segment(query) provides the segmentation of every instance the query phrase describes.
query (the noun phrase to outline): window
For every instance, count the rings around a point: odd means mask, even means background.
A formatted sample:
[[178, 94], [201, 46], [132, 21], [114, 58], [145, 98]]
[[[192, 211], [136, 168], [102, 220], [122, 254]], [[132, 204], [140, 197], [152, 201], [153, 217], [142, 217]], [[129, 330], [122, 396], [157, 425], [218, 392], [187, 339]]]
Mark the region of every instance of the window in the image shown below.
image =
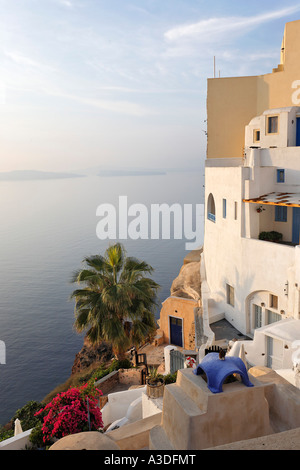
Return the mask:
[[270, 308], [278, 309], [278, 296], [276, 296], [272, 294], [270, 294]]
[[287, 207], [285, 206], [275, 206], [275, 221], [282, 222], [287, 222]]
[[254, 305], [254, 328], [260, 328], [262, 325], [262, 308], [260, 306], [256, 305]]
[[236, 200], [234, 203], [234, 219], [237, 220], [237, 216], [238, 206]]
[[229, 305], [234, 306], [234, 288], [228, 284], [226, 284], [226, 288], [227, 302]]
[[215, 203], [213, 195], [210, 193], [208, 197], [207, 210], [207, 218], [212, 221], [215, 222], [216, 219], [215, 214]]
[[267, 134], [277, 134], [278, 132], [278, 116], [268, 116], [267, 119]]
[[280, 314], [277, 313], [269, 310], [266, 310], [267, 316], [267, 320], [268, 324], [274, 323], [281, 320], [281, 318]]
[[226, 218], [226, 199], [223, 199], [223, 218]]
[[277, 169], [277, 183], [284, 183], [285, 181], [285, 170], [283, 169]]
[[253, 133], [253, 139], [254, 143], [259, 142], [260, 140], [260, 130], [254, 130]]

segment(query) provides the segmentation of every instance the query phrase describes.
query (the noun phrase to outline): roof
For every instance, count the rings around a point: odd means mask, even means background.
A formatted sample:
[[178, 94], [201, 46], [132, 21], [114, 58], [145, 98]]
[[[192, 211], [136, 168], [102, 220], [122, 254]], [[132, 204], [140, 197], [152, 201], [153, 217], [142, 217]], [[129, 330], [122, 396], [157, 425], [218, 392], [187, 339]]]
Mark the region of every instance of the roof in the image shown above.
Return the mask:
[[294, 341], [299, 340], [300, 336], [300, 321], [296, 319], [292, 318], [288, 318], [265, 326], [259, 329], [264, 332], [264, 334], [272, 336], [278, 339], [292, 343]]
[[289, 112], [294, 109], [298, 108], [299, 110], [299, 107], [295, 106], [291, 106], [289, 107], [285, 107], [270, 109], [264, 111], [263, 114], [263, 115], [278, 114], [284, 112]]
[[300, 193], [275, 192], [272, 192], [267, 194], [262, 195], [256, 198], [248, 199], [243, 199], [243, 202], [252, 203], [262, 204], [275, 205], [283, 206], [300, 207]]

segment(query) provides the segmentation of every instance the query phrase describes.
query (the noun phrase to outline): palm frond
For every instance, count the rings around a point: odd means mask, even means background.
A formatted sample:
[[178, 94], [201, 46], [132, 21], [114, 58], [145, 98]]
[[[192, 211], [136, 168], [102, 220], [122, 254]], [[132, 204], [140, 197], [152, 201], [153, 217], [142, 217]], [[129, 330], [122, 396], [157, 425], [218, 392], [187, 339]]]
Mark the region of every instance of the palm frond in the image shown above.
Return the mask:
[[[134, 343], [138, 343], [156, 329], [154, 311], [156, 304], [156, 293], [160, 286], [151, 279], [145, 276], [153, 272], [153, 268], [145, 262], [132, 257], [126, 259], [126, 253], [122, 244], [118, 243], [106, 249], [104, 256], [100, 255], [90, 256], [85, 258], [86, 267], [73, 273], [72, 281], [80, 284], [83, 288], [75, 289], [70, 298], [75, 300], [75, 306], [74, 310], [76, 319], [74, 325], [77, 331], [87, 331], [86, 335], [93, 343], [102, 340], [111, 342], [115, 351], [121, 353]], [[126, 328], [129, 319], [131, 328]]]
[[122, 268], [124, 263], [125, 257], [125, 250], [123, 246], [119, 243], [114, 244], [116, 245], [109, 246], [105, 253], [105, 258], [106, 262], [111, 268], [115, 268], [118, 273]]
[[101, 279], [100, 275], [97, 271], [89, 269], [83, 269], [73, 273], [73, 275], [71, 279], [71, 282], [76, 283], [74, 282], [81, 283], [85, 282], [89, 284], [93, 284], [99, 282]]
[[93, 256], [86, 257], [84, 260], [84, 261], [89, 267], [94, 269], [98, 272], [105, 272], [106, 268], [106, 262], [105, 258], [101, 255], [91, 255]]
[[128, 257], [125, 262], [123, 271], [120, 279], [121, 281], [122, 282], [127, 281], [132, 282], [140, 278], [145, 274], [152, 274], [153, 270], [153, 269], [150, 265], [143, 261], [141, 261], [133, 257]]

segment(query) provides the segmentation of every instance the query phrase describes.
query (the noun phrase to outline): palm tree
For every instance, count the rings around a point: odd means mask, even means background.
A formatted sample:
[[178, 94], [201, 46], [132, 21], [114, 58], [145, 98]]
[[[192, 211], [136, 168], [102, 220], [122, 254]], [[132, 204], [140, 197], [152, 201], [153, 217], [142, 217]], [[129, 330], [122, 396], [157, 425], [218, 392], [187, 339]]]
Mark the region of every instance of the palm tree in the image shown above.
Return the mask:
[[75, 299], [75, 329], [79, 332], [87, 331], [86, 335], [92, 344], [102, 341], [110, 342], [117, 357], [122, 358], [131, 346], [137, 346], [156, 330], [154, 312], [156, 305], [156, 293], [160, 286], [144, 275], [153, 273], [153, 268], [145, 262], [132, 257], [127, 257], [123, 246], [118, 243], [107, 249], [104, 255], [96, 255], [85, 258], [86, 267], [73, 274], [72, 282], [76, 282], [83, 287], [75, 290], [70, 297]]

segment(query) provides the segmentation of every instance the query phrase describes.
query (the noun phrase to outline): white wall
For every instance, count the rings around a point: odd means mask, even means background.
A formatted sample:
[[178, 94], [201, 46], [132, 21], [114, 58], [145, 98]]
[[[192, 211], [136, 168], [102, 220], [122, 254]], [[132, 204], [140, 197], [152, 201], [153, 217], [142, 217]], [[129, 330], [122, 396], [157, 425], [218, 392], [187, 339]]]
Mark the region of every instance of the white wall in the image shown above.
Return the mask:
[[140, 397], [142, 393], [146, 388], [146, 386], [130, 390], [108, 394], [108, 401], [102, 409], [101, 409], [104, 426], [106, 426], [126, 416], [128, 408], [133, 401]]
[[0, 442], [0, 450], [24, 450], [26, 445], [30, 446], [31, 445], [29, 439], [29, 437], [31, 433], [31, 429], [26, 431], [25, 431], [15, 436]]
[[[271, 146], [285, 148], [291, 146], [295, 146], [296, 142], [296, 116], [299, 112], [300, 108], [296, 107], [291, 107], [287, 108], [280, 108], [266, 111], [261, 115], [254, 118], [245, 129], [245, 147], [257, 146], [264, 148], [273, 147]], [[279, 132], [275, 134], [269, 134], [266, 132], [267, 116], [278, 115], [279, 119], [278, 123], [279, 127]], [[254, 130], [260, 130], [260, 142], [254, 142], [253, 136]]]
[[243, 341], [236, 342], [244, 345], [244, 349], [246, 353], [246, 358], [251, 367], [252, 365], [263, 366], [267, 366], [267, 342], [266, 337], [269, 336], [273, 338], [279, 342], [281, 348], [280, 355], [282, 360], [280, 362], [280, 369], [291, 370], [293, 365], [292, 356], [295, 350], [293, 346], [296, 337], [299, 337], [300, 324], [298, 321], [291, 319], [286, 319], [279, 322], [256, 329], [253, 340]]
[[[232, 168], [209, 167], [206, 170], [206, 202], [209, 193], [213, 194], [216, 207], [216, 222], [205, 219], [204, 255], [207, 281], [212, 297], [219, 302], [225, 313], [225, 318], [244, 334], [249, 333], [249, 320], [246, 308], [246, 299], [252, 292], [265, 290], [279, 296], [280, 308], [285, 311], [287, 316], [293, 316], [295, 312], [295, 283], [300, 283], [300, 279], [296, 278], [295, 256], [297, 252], [294, 247], [272, 243], [255, 239], [242, 237], [241, 235], [254, 236], [258, 237], [259, 229], [259, 216], [256, 212], [253, 204], [240, 203], [244, 196], [243, 186], [250, 182], [246, 180], [247, 174], [244, 168]], [[226, 302], [226, 284], [233, 286], [235, 291], [235, 303], [234, 308]], [[222, 215], [222, 202], [224, 197], [227, 201], [227, 216], [225, 220]], [[238, 201], [238, 219], [234, 220], [233, 211], [234, 201]], [[247, 233], [247, 218], [251, 214], [251, 234]], [[289, 281], [289, 298], [285, 296], [284, 290], [286, 281]], [[261, 169], [262, 175], [270, 175], [271, 168], [265, 168]], [[264, 178], [260, 177], [258, 186], [263, 185]], [[256, 168], [257, 173], [261, 172], [260, 168]]]

